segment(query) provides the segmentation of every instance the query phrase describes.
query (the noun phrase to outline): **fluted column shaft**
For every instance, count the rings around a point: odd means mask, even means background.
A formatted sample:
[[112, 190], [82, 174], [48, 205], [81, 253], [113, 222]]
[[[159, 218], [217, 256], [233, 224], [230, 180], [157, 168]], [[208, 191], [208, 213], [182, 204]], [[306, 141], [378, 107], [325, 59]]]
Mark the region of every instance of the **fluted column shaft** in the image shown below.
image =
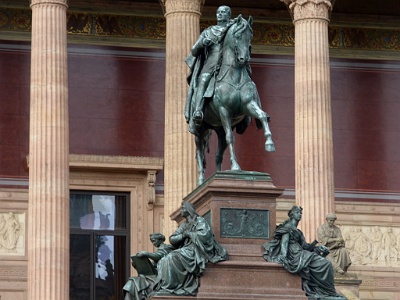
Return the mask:
[[68, 159], [69, 149], [68, 116], [67, 52], [66, 14], [67, 6], [66, 0], [31, 0], [32, 16], [31, 84], [30, 107], [29, 183], [28, 254], [28, 299], [53, 300], [69, 300], [69, 172]]
[[332, 6], [331, 1], [311, 0], [294, 0], [289, 3], [289, 9], [292, 15], [295, 27], [295, 168], [296, 200], [297, 204], [303, 207], [303, 218], [300, 227], [309, 241], [316, 239], [316, 230], [319, 225], [324, 223], [326, 214], [334, 211], [334, 182], [331, 107], [330, 75], [328, 33], [329, 16]]
[[186, 82], [186, 77], [188, 73], [188, 68], [185, 63], [185, 59], [199, 34], [200, 28], [199, 24], [201, 4], [204, 0], [162, 0], [165, 7], [166, 29], [166, 57], [165, 112], [164, 179], [164, 234], [167, 236], [173, 232], [177, 226], [175, 222], [171, 221], [169, 215], [174, 211], [180, 207], [183, 198], [196, 187], [197, 166], [195, 159], [195, 147], [193, 135], [188, 132], [188, 128], [184, 116], [184, 109], [188, 86]]

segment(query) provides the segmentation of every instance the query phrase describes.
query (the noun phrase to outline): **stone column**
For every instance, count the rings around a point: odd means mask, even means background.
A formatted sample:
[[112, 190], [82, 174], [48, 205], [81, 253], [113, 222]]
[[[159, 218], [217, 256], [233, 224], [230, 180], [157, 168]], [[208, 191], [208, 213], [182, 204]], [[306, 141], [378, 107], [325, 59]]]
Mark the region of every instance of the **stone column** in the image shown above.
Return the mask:
[[165, 117], [164, 174], [164, 234], [168, 237], [177, 227], [176, 223], [169, 218], [170, 214], [174, 211], [179, 208], [184, 197], [196, 187], [197, 175], [197, 165], [195, 159], [195, 147], [193, 135], [188, 132], [188, 128], [184, 116], [184, 110], [186, 97], [188, 86], [186, 82], [186, 77], [188, 73], [188, 68], [185, 62], [185, 59], [194, 43], [198, 37], [200, 29], [199, 23], [201, 6], [204, 0], [162, 0], [165, 9], [166, 27], [166, 72], [165, 95]]
[[300, 226], [308, 241], [313, 241], [316, 237], [316, 230], [319, 225], [324, 223], [326, 214], [334, 211], [334, 182], [331, 104], [328, 31], [329, 18], [332, 7], [332, 1], [314, 0], [280, 0], [286, 3], [292, 16], [295, 27], [295, 151], [296, 203], [303, 207], [303, 217]]
[[53, 300], [69, 300], [69, 171], [68, 158], [69, 150], [68, 105], [67, 60], [67, 41], [66, 22], [67, 0], [31, 0], [32, 18], [31, 80], [30, 111], [29, 181], [28, 234], [28, 299]]

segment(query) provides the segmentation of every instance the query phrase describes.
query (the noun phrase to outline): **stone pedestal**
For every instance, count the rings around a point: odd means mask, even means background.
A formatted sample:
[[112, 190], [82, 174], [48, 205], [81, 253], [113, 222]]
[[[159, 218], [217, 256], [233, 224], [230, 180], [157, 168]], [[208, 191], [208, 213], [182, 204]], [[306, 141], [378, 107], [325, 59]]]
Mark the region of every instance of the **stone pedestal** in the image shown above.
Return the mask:
[[[183, 199], [192, 202], [195, 206], [198, 213], [210, 222], [216, 240], [226, 248], [229, 254], [230, 260], [258, 260], [262, 259], [262, 245], [271, 237], [276, 226], [276, 198], [282, 194], [283, 190], [275, 188], [269, 175], [265, 173], [236, 171], [226, 171], [222, 172], [217, 172], [210, 178]], [[179, 223], [182, 221], [179, 210], [170, 216]]]
[[355, 274], [350, 273], [346, 273], [346, 275], [335, 277], [335, 287], [337, 291], [341, 293], [349, 299], [352, 300], [359, 299], [359, 288], [362, 282], [362, 280], [358, 279], [357, 275]]
[[277, 299], [284, 300], [306, 300], [307, 298], [301, 287], [301, 278], [296, 275], [290, 274], [279, 265], [274, 263], [269, 263], [265, 261], [255, 262], [249, 262], [228, 260], [230, 261], [221, 262], [217, 264], [208, 264], [203, 277], [201, 277], [201, 283], [197, 297], [161, 296], [156, 296], [151, 299], [158, 300], [170, 300], [174, 299], [179, 300], [187, 299], [208, 300], [226, 299], [235, 300], [246, 300], [250, 299], [269, 300], [273, 300]]
[[[283, 190], [275, 187], [269, 175], [265, 173], [224, 171], [216, 173], [209, 179], [187, 196], [184, 200], [192, 202], [200, 215], [206, 218], [211, 225], [216, 240], [228, 250], [229, 260], [215, 264], [209, 263], [202, 279], [197, 299], [307, 299], [301, 288], [301, 278], [286, 271], [281, 265], [267, 262], [262, 257], [264, 251], [262, 245], [271, 238], [276, 226], [276, 198], [282, 194]], [[170, 216], [179, 223], [182, 221], [179, 210]], [[158, 296], [154, 299], [174, 299], [178, 297], [162, 297]]]

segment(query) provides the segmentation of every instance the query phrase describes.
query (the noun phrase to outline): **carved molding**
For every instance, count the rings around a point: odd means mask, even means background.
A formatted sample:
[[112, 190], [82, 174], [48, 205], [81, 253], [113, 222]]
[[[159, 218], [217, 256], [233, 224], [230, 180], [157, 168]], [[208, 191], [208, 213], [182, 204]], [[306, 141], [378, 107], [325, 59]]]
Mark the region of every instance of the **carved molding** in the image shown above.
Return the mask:
[[109, 168], [114, 170], [142, 170], [146, 171], [150, 169], [151, 170], [162, 170], [163, 166], [163, 158], [157, 157], [144, 157], [122, 156], [96, 155], [90, 155], [70, 154], [69, 159], [69, 163], [71, 168]]
[[28, 197], [28, 193], [27, 189], [0, 189], [0, 203], [3, 204], [7, 202], [17, 202], [26, 203], [26, 207], [27, 207]]
[[[133, 186], [133, 181], [137, 181], [140, 186], [140, 181], [147, 180], [147, 195], [146, 204], [148, 210], [152, 210], [155, 199], [155, 185], [157, 172], [163, 168], [163, 159], [156, 157], [143, 157], [121, 156], [86, 155], [70, 154], [69, 158], [69, 162], [71, 170], [70, 177], [70, 185], [73, 186], [79, 185], [84, 186], [98, 185], [105, 186], [115, 185], [120, 186]], [[133, 170], [143, 175], [132, 173]], [[110, 177], [109, 172], [114, 174]]]
[[363, 278], [362, 281], [362, 286], [365, 288], [376, 290], [377, 289], [399, 289], [400, 287], [400, 283], [398, 278]]
[[147, 175], [148, 191], [148, 195], [147, 208], [148, 210], [152, 210], [155, 202], [156, 196], [155, 190], [156, 172], [152, 171], [148, 171]]
[[29, 2], [31, 7], [37, 6], [40, 5], [55, 5], [64, 6], [66, 9], [68, 6], [68, 4], [69, 0], [30, 0]]
[[[119, 171], [126, 170], [124, 171], [135, 170], [141, 171], [154, 170], [162, 170], [163, 166], [163, 158], [159, 157], [146, 157], [124, 156], [100, 155], [71, 154], [70, 154], [69, 157], [69, 165], [71, 169], [88, 169], [92, 170], [97, 169], [109, 169], [113, 171]], [[29, 155], [26, 157], [28, 169], [29, 167]]]
[[81, 186], [86, 188], [91, 186], [96, 187], [100, 186], [103, 187], [112, 186], [122, 188], [128, 188], [134, 185], [140, 184], [143, 179], [143, 174], [141, 177], [137, 174], [131, 174], [125, 173], [121, 174], [115, 173], [110, 176], [110, 172], [89, 172], [77, 173], [73, 171], [70, 174], [70, 185], [72, 189], [76, 189], [75, 185], [76, 186]]
[[8, 266], [2, 266], [0, 269], [0, 281], [4, 281], [3, 280], [8, 282], [13, 281], [27, 281], [27, 268], [14, 267]]

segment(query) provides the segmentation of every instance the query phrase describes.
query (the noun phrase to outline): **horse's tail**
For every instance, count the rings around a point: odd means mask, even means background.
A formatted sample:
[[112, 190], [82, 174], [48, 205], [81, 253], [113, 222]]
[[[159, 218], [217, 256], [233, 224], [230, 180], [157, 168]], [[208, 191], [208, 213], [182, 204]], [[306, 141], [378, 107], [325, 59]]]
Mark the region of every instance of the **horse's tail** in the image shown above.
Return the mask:
[[208, 154], [210, 152], [209, 143], [212, 132], [213, 131], [209, 130], [208, 131], [204, 136], [204, 147]]
[[203, 151], [201, 159], [202, 159], [203, 168], [206, 169], [206, 163], [205, 152], [209, 153], [210, 152], [210, 148], [209, 145], [210, 139], [212, 132], [211, 130], [206, 130], [205, 134], [204, 132], [202, 143], [203, 143]]

